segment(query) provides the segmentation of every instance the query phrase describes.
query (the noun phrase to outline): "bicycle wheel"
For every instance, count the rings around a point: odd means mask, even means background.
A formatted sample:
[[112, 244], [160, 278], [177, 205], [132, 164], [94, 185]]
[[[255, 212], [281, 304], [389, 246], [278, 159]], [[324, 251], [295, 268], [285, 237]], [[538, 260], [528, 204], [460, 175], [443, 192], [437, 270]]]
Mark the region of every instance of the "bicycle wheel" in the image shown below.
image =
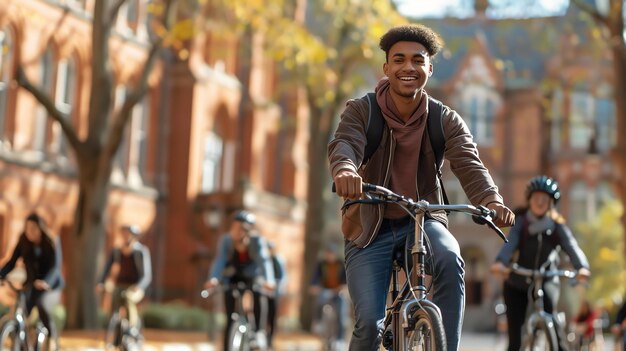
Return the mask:
[[250, 341], [251, 337], [249, 333], [254, 333], [247, 321], [243, 318], [239, 318], [233, 322], [231, 326], [228, 334], [230, 342], [229, 343], [230, 350], [225, 351], [251, 351]]
[[34, 351], [51, 351], [50, 346], [50, 337], [48, 329], [41, 324], [42, 323], [37, 323], [34, 333]]
[[427, 305], [423, 305], [412, 313], [411, 324], [412, 328], [407, 332], [407, 350], [416, 351], [445, 351], [447, 348], [445, 333], [440, 315], [436, 309], [432, 306]]
[[322, 308], [322, 318], [320, 322], [323, 330], [321, 337], [322, 336], [324, 343], [324, 351], [333, 351], [334, 349], [335, 340], [337, 339], [338, 328], [337, 323], [338, 323], [336, 314], [335, 309], [331, 304], [325, 304]]
[[534, 326], [531, 333], [527, 335], [523, 344], [522, 349], [524, 351], [558, 351], [557, 339], [555, 331], [546, 322], [541, 322]]
[[21, 351], [25, 349], [25, 346], [20, 338], [19, 333], [17, 320], [9, 319], [3, 322], [0, 328], [0, 351]]

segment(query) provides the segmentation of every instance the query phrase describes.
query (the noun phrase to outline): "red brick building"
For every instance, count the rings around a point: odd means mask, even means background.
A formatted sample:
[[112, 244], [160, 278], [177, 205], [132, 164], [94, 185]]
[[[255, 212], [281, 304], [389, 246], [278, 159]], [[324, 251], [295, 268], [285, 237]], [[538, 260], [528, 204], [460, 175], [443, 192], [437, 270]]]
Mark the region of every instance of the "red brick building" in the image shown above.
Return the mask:
[[[278, 250], [286, 256], [290, 277], [284, 313], [294, 317], [297, 313], [303, 256], [303, 225], [306, 202], [308, 122], [304, 93], [299, 87], [279, 91], [277, 66], [263, 54], [261, 36], [246, 38], [218, 30], [199, 33], [178, 52], [164, 54], [149, 80], [149, 95], [137, 106], [116, 162], [108, 208], [108, 245], [112, 243], [120, 224], [135, 222], [147, 233], [144, 240], [152, 249], [154, 278], [150, 297], [157, 300], [182, 298], [194, 303], [213, 255], [218, 235], [227, 229], [229, 212], [244, 207], [257, 213], [260, 230], [277, 243]], [[448, 19], [427, 23], [442, 33], [448, 48], [438, 58], [429, 91], [462, 114], [472, 129], [484, 160], [510, 206], [522, 206], [524, 184], [533, 176], [544, 172], [559, 179], [564, 195], [561, 210], [572, 219], [593, 215], [617, 178], [606, 157], [614, 139], [610, 76], [605, 56], [592, 56], [597, 40], [572, 16], [522, 20], [492, 20], [480, 15], [470, 20]], [[0, 255], [5, 258], [11, 252], [28, 213], [35, 209], [47, 218], [53, 233], [61, 235], [67, 264], [71, 258], [73, 212], [77, 200], [76, 173], [71, 153], [58, 128], [29, 93], [17, 86], [13, 77], [17, 63], [23, 64], [29, 77], [49, 93], [58, 107], [70, 115], [73, 123], [84, 135], [89, 101], [91, 11], [94, 0], [5, 0], [0, 2], [0, 245]], [[501, 244], [487, 229], [478, 228], [458, 217], [453, 221], [467, 264], [468, 316], [481, 316], [465, 323], [469, 329], [484, 329], [493, 324], [490, 317], [498, 287], [487, 270]], [[112, 65], [117, 81], [115, 106], [119, 107], [125, 96], [125, 84], [132, 81], [145, 56], [149, 33], [145, 24], [149, 14], [144, 0], [132, 0], [120, 10], [112, 40]], [[446, 187], [452, 201], [464, 201], [459, 184], [451, 176]], [[594, 132], [598, 152], [592, 159], [587, 152]]]

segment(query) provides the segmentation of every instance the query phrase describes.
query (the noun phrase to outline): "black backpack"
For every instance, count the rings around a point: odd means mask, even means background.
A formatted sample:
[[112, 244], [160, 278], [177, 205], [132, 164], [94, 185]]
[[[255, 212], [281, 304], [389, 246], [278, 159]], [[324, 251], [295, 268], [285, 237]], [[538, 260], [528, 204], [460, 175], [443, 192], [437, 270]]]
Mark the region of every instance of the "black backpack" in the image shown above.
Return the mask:
[[[445, 140], [443, 128], [443, 104], [437, 100], [429, 97], [428, 105], [429, 111], [427, 122], [427, 128], [432, 148], [435, 156], [437, 173], [441, 187], [445, 205], [449, 203], [443, 184], [442, 175], [442, 169], [445, 146]], [[382, 137], [384, 120], [381, 109], [377, 102], [375, 93], [371, 92], [366, 95], [369, 104], [368, 121], [366, 133], [367, 139], [364, 155], [363, 164], [367, 163], [372, 155], [378, 147]]]

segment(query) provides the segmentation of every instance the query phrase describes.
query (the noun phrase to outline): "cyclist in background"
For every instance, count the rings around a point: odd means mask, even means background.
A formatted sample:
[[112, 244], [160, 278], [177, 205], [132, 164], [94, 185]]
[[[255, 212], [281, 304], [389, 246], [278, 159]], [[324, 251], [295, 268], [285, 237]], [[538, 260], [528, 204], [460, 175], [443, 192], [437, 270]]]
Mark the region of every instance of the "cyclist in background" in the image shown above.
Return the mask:
[[43, 219], [37, 213], [32, 213], [26, 217], [24, 232], [19, 237], [18, 242], [9, 261], [0, 269], [0, 279], [4, 279], [14, 269], [18, 259], [22, 259], [26, 272], [26, 280], [22, 286], [26, 297], [27, 315], [31, 312], [33, 308], [37, 307], [40, 320], [50, 333], [51, 349], [56, 350], [58, 346], [58, 335], [55, 324], [51, 316], [52, 309], [60, 300], [61, 290], [64, 285], [64, 280], [61, 274], [62, 257], [60, 240], [50, 235]]
[[347, 324], [348, 305], [343, 292], [346, 287], [346, 276], [343, 261], [337, 251], [337, 246], [333, 244], [328, 244], [323, 250], [321, 258], [318, 262], [312, 277], [310, 292], [317, 297], [315, 306], [314, 321], [315, 328], [321, 328], [322, 312], [323, 306], [329, 302], [333, 305], [337, 315], [337, 341], [343, 341]]
[[[555, 207], [561, 196], [557, 182], [546, 176], [537, 176], [530, 180], [526, 189], [527, 208], [521, 210], [517, 217], [516, 223], [509, 233], [509, 243], [504, 244], [491, 268], [492, 272], [507, 276], [504, 282], [503, 293], [506, 306], [509, 342], [508, 351], [519, 351], [521, 344], [521, 330], [527, 314], [528, 300], [528, 293], [531, 282], [525, 277], [512, 273], [508, 275], [508, 266], [515, 260], [520, 267], [537, 270], [549, 260], [548, 270], [558, 269], [559, 259], [559, 252], [561, 248], [570, 258], [572, 264], [577, 271], [577, 280], [586, 281], [590, 274], [588, 261], [561, 215]], [[557, 304], [559, 296], [559, 277], [544, 281], [544, 307], [546, 312], [552, 313]], [[554, 321], [557, 326], [557, 336], [559, 340], [559, 350], [563, 350], [566, 339], [563, 334], [564, 330], [556, 317]]]
[[[626, 336], [623, 335], [626, 331], [626, 299], [624, 299], [624, 302], [621, 307], [618, 311], [616, 316], [615, 323], [611, 327], [611, 331], [615, 336], [615, 340], [616, 348], [618, 351], [617, 345], [621, 343], [626, 344], [623, 340], [626, 339]], [[626, 345], [621, 346], [626, 348]], [[621, 351], [626, 351], [625, 349]]]
[[[257, 286], [252, 291], [254, 298], [254, 314], [256, 331], [265, 330], [265, 323], [267, 316], [267, 301], [265, 296], [259, 291], [258, 287], [271, 292], [275, 287], [274, 271], [266, 240], [253, 230], [257, 220], [253, 214], [242, 209], [235, 214], [229, 232], [221, 237], [218, 247], [218, 252], [212, 267], [209, 278], [205, 285], [206, 290], [211, 290], [221, 283], [225, 286], [241, 282], [245, 283], [249, 287]], [[235, 310], [235, 299], [229, 291], [224, 294], [226, 315], [230, 317]], [[224, 333], [224, 350], [230, 350], [228, 334], [233, 319], [228, 317]]]
[[280, 303], [281, 296], [285, 293], [287, 280], [286, 264], [282, 256], [277, 252], [275, 243], [271, 240], [268, 244], [269, 251], [273, 266], [276, 285], [274, 290], [271, 293], [268, 299], [268, 346], [270, 350], [273, 346], [273, 337], [276, 330], [276, 324]]
[[131, 334], [140, 336], [140, 321], [136, 306], [144, 297], [146, 289], [150, 283], [152, 278], [151, 261], [150, 253], [148, 248], [139, 242], [140, 230], [136, 225], [126, 225], [121, 228], [121, 246], [113, 249], [110, 254], [103, 273], [96, 288], [98, 292], [106, 291], [111, 293], [112, 299], [110, 317], [118, 310], [122, 301], [122, 294], [125, 293], [128, 307], [128, 317]]
[[[362, 195], [362, 182], [385, 186], [395, 193], [414, 199], [425, 200], [433, 205], [445, 202], [435, 153], [442, 152], [472, 204], [485, 206], [496, 211], [494, 222], [497, 226], [511, 226], [515, 216], [506, 206], [490, 174], [480, 159], [471, 132], [459, 114], [446, 106], [442, 106], [441, 130], [445, 144], [444, 150], [433, 150], [427, 126], [429, 99], [425, 87], [434, 70], [433, 58], [443, 47], [443, 42], [436, 32], [424, 25], [406, 25], [390, 29], [380, 38], [380, 48], [385, 52], [386, 60], [382, 66], [385, 77], [379, 81], [375, 89], [375, 99], [382, 113], [383, 123], [379, 145], [368, 160], [364, 160], [366, 148], [370, 106], [367, 97], [348, 101], [328, 150], [329, 165], [338, 196], [351, 200], [359, 199]], [[367, 351], [379, 350], [380, 328], [384, 315], [394, 256], [398, 253], [406, 257], [412, 243], [415, 224], [411, 217], [396, 204], [377, 205], [353, 204], [342, 212], [342, 231], [345, 238], [345, 265], [350, 296], [354, 306], [356, 322], [350, 343], [350, 350]], [[429, 256], [433, 264], [430, 271], [433, 277], [433, 302], [441, 309], [448, 350], [458, 350], [465, 305], [464, 264], [456, 238], [449, 232], [447, 215], [444, 211], [430, 212], [423, 225], [430, 244]]]

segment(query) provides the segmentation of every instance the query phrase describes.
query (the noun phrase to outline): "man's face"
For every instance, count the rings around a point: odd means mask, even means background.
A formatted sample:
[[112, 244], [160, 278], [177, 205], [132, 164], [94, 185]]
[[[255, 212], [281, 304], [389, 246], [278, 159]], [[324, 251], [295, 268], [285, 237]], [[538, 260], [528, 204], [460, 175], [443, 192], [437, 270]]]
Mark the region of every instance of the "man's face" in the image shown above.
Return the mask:
[[241, 242], [245, 237], [247, 233], [246, 229], [243, 223], [239, 221], [233, 221], [232, 226], [231, 224], [230, 234], [234, 242]]
[[432, 66], [428, 52], [422, 44], [409, 41], [399, 41], [390, 48], [387, 61], [383, 66], [383, 70], [385, 74], [389, 79], [392, 94], [407, 98], [414, 98], [420, 90], [424, 88], [429, 77], [432, 73]]

